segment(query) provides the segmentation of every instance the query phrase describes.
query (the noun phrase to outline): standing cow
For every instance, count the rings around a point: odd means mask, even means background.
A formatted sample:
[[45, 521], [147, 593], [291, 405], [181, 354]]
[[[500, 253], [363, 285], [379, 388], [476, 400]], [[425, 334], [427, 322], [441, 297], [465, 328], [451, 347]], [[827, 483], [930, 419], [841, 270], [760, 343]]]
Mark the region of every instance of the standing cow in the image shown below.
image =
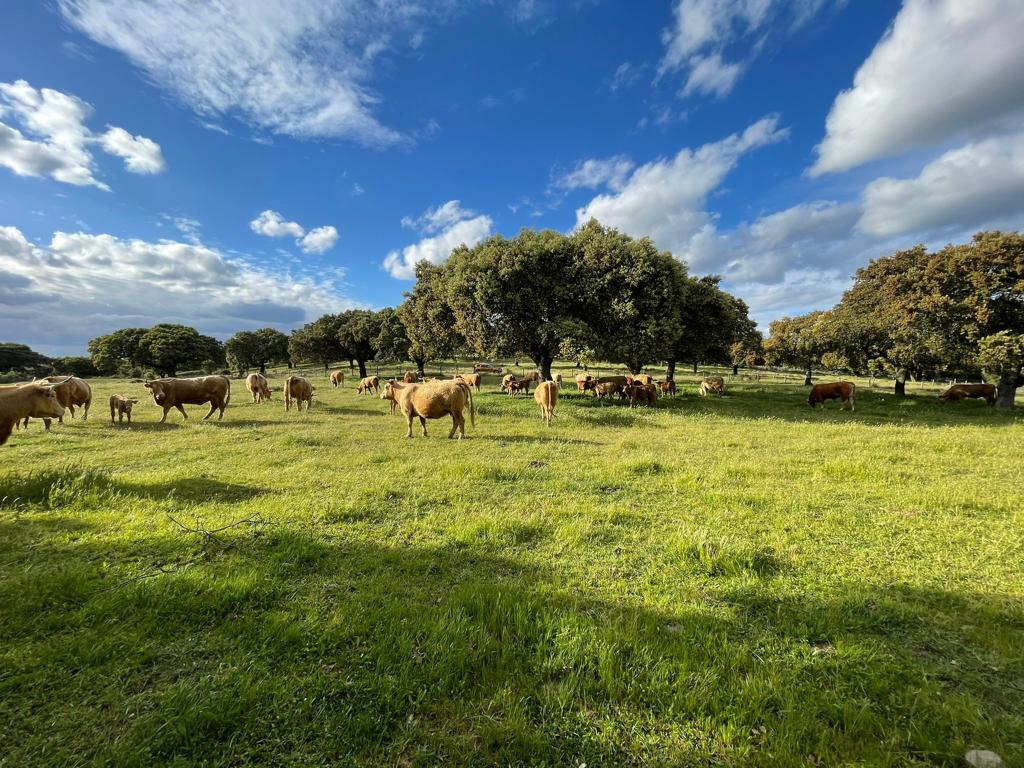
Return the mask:
[[471, 422], [475, 427], [475, 415], [471, 390], [464, 382], [452, 381], [441, 381], [425, 384], [406, 384], [399, 394], [399, 406], [406, 417], [408, 426], [406, 438], [412, 438], [413, 420], [418, 417], [421, 423], [423, 436], [427, 437], [426, 420], [451, 415], [453, 424], [448, 436], [450, 440], [459, 432], [459, 439], [465, 438], [465, 420], [463, 412], [467, 405], [470, 412]]
[[534, 397], [540, 408], [541, 414], [541, 418], [549, 427], [555, 415], [555, 409], [558, 398], [558, 388], [555, 382], [551, 381], [540, 382], [534, 393]]
[[0, 387], [0, 445], [6, 444], [17, 422], [30, 418], [38, 418], [49, 419], [58, 418], [64, 413], [64, 405], [58, 398], [59, 391], [70, 382], [72, 377], [68, 377], [61, 381], [55, 382], [34, 382], [18, 385]]
[[118, 423], [122, 423], [126, 415], [129, 424], [131, 424], [131, 417], [133, 406], [139, 402], [137, 398], [127, 398], [120, 394], [113, 394], [109, 400], [111, 424], [114, 424], [115, 413], [118, 417]]
[[[87, 420], [89, 409], [91, 405], [92, 395], [91, 386], [83, 379], [76, 377], [49, 376], [43, 380], [49, 383], [62, 383], [61, 387], [56, 391], [58, 400], [70, 413], [71, 418], [75, 418], [75, 406], [83, 407], [83, 420]], [[45, 431], [50, 431], [52, 418], [43, 418]], [[63, 413], [58, 419], [59, 423], [63, 424]], [[24, 426], [27, 427], [28, 421], [27, 416], [24, 421]]]
[[825, 401], [839, 399], [843, 409], [854, 410], [855, 390], [855, 383], [845, 382], [839, 382], [818, 384], [813, 387], [808, 398], [808, 404], [813, 408], [819, 405], [823, 405]]
[[312, 401], [315, 389], [309, 381], [303, 377], [292, 375], [285, 380], [284, 387], [284, 399], [286, 411], [289, 411], [293, 400], [295, 401], [297, 409], [300, 413], [305, 402], [305, 410], [308, 411]]
[[457, 374], [453, 376], [453, 380], [461, 380], [473, 388], [478, 392], [480, 391], [482, 382], [482, 376], [478, 373], [466, 373], [464, 374]]
[[588, 374], [584, 373], [580, 373], [576, 375], [575, 379], [577, 386], [579, 392], [584, 392], [588, 390], [587, 382], [591, 381], [592, 377]]
[[330, 380], [334, 388], [338, 388], [340, 386], [344, 387], [345, 375], [342, 370], [334, 370], [330, 375]]
[[257, 403], [271, 400], [271, 392], [267, 378], [263, 375], [259, 373], [252, 373], [247, 376], [245, 384], [247, 389], [251, 395], [253, 403]]
[[188, 416], [183, 407], [186, 404], [198, 405], [210, 403], [210, 409], [203, 420], [207, 420], [219, 409], [219, 420], [223, 419], [224, 411], [230, 400], [230, 381], [226, 376], [217, 375], [186, 379], [168, 378], [145, 382], [144, 386], [151, 391], [155, 403], [164, 409], [160, 423], [164, 423], [170, 408], [176, 408], [187, 421]]
[[385, 385], [380, 395], [380, 399], [390, 401], [390, 415], [394, 415], [398, 406], [401, 390], [408, 386], [404, 383], [400, 383], [394, 380], [385, 384]]

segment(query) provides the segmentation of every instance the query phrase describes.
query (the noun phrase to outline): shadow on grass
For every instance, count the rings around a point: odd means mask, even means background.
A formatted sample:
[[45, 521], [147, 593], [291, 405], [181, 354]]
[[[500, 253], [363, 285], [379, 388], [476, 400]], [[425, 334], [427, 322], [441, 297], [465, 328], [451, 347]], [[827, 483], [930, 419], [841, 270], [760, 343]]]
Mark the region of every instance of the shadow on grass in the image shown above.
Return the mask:
[[431, 546], [349, 539], [342, 525], [322, 535], [276, 528], [257, 538], [238, 533], [233, 545], [184, 570], [113, 587], [156, 562], [168, 563], [195, 555], [194, 538], [174, 533], [133, 540], [105, 538], [74, 541], [53, 526], [27, 518], [4, 524], [0, 548], [8, 578], [0, 581], [0, 637], [27, 651], [8, 658], [3, 688], [7, 705], [23, 716], [8, 720], [5, 749], [12, 764], [96, 763], [308, 763], [500, 765], [551, 764], [726, 764], [953, 763], [973, 744], [995, 749], [1011, 764], [1021, 757], [1020, 682], [1024, 667], [1017, 638], [1024, 629], [1024, 609], [1006, 595], [954, 594], [911, 587], [847, 583], [829, 592], [779, 597], [772, 584], [777, 567], [764, 552], [738, 558], [727, 541], [667, 557], [663, 567], [703, 585], [704, 600], [661, 611], [590, 594], [562, 581], [544, 560], [514, 555], [524, 540], [532, 547], [549, 535], [542, 523], [523, 530], [521, 520], [491, 521], [463, 539]]

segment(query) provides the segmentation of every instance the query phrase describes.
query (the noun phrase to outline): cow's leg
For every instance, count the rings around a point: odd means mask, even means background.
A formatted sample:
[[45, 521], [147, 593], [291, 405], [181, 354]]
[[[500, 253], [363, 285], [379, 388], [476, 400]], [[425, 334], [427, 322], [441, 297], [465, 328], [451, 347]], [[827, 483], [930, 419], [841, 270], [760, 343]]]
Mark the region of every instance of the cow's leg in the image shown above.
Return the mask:
[[85, 403], [83, 411], [83, 421], [86, 421], [88, 417], [88, 414], [91, 403], [91, 400]]
[[207, 415], [202, 420], [207, 420], [214, 414], [217, 409], [218, 405], [215, 400], [211, 402], [211, 406], [209, 411]]
[[408, 426], [406, 437], [408, 439], [412, 439], [412, 432], [413, 426], [414, 414], [410, 412], [406, 414], [407, 418]]
[[[70, 416], [73, 420], [75, 417], [75, 406], [72, 404], [68, 404], [67, 408], [70, 412]], [[63, 423], [62, 421], [61, 419], [61, 423]]]
[[182, 404], [179, 403], [174, 406], [180, 411], [182, 415], [184, 420], [187, 420], [188, 418], [186, 411], [184, 409]]
[[52, 420], [50, 419], [43, 419], [45, 429], [46, 433], [51, 431], [51, 424]]
[[425, 417], [421, 416], [419, 417], [421, 424], [423, 437], [427, 437], [427, 426], [426, 428], [427, 421]]

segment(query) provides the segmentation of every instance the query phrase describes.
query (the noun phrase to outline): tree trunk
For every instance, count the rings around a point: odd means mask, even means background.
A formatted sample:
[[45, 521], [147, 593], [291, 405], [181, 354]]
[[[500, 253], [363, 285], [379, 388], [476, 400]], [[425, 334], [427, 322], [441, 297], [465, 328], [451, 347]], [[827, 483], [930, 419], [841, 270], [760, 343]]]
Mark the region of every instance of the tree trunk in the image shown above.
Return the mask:
[[805, 377], [804, 386], [810, 386], [813, 384], [812, 379], [812, 368], [809, 364], [805, 371]]
[[671, 359], [667, 361], [667, 369], [666, 378], [669, 380], [674, 380], [675, 369], [677, 360]]
[[733, 376], [737, 376], [738, 374], [739, 367], [737, 364], [733, 364], [732, 368], [733, 370]]
[[425, 371], [425, 359], [421, 358], [418, 358], [413, 360], [413, 361], [417, 368], [417, 372], [421, 379], [426, 376]]
[[360, 378], [366, 378], [368, 374], [366, 369], [365, 360], [360, 359], [356, 361], [358, 364]]
[[266, 372], [266, 362], [261, 360], [259, 368], [259, 372], [264, 375]]
[[[349, 361], [350, 367], [350, 371], [354, 371], [355, 369], [355, 362], [354, 360], [350, 358]], [[363, 363], [360, 363], [360, 368], [361, 370], [365, 370]]]
[[905, 397], [905, 389], [908, 372], [906, 368], [900, 368], [897, 373], [894, 385], [894, 393], [896, 397]]
[[636, 375], [642, 371], [643, 367], [643, 361], [633, 361], [628, 363], [627, 362], [627, 367], [631, 374]]
[[544, 381], [552, 381], [553, 377], [551, 371], [551, 366], [554, 358], [546, 356], [541, 358], [540, 365], [540, 372]]
[[693, 374], [698, 374], [698, 361], [694, 361], [693, 364]]
[[995, 404], [995, 408], [1001, 410], [1011, 410], [1014, 408], [1016, 389], [1024, 384], [1020, 369], [1005, 368], [1002, 372], [999, 382], [997, 384], [997, 395]]

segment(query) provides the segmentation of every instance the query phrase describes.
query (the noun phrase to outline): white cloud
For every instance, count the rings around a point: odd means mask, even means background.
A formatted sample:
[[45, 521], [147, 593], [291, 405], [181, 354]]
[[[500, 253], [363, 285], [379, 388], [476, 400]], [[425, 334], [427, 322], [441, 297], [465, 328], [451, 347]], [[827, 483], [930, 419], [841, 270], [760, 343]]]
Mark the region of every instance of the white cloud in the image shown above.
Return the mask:
[[618, 66], [608, 82], [609, 91], [616, 93], [629, 87], [635, 83], [638, 79], [640, 74], [640, 68], [629, 62], [624, 62]]
[[300, 238], [304, 236], [305, 232], [304, 228], [296, 222], [285, 220], [280, 213], [268, 209], [260, 213], [258, 217], [250, 222], [250, 227], [254, 233], [269, 237], [287, 237]]
[[654, 161], [638, 167], [617, 191], [597, 196], [576, 212], [578, 224], [583, 224], [591, 218], [635, 236], [650, 236], [659, 247], [668, 249], [679, 255], [686, 250], [691, 238], [711, 222], [711, 216], [704, 209], [707, 195], [719, 186], [745, 152], [783, 140], [788, 132], [778, 127], [777, 117], [766, 117], [751, 125], [743, 132], [693, 150], [684, 148], [673, 158]]
[[792, 32], [806, 23], [827, 5], [841, 6], [846, 0], [676, 0], [674, 7], [674, 22], [671, 28], [664, 30], [662, 37], [666, 49], [658, 69], [659, 78], [671, 72], [684, 71], [688, 73], [686, 84], [682, 92], [683, 97], [696, 93], [711, 94], [721, 98], [732, 90], [747, 62], [726, 62], [722, 56], [724, 48], [756, 35], [750, 56], [754, 55], [771, 32], [769, 22], [778, 22], [774, 27]]
[[415, 38], [429, 14], [444, 14], [446, 6], [407, 1], [366, 3], [361, 0], [225, 0], [216, 3], [185, 0], [57, 0], [65, 21], [98, 43], [121, 52], [152, 79], [206, 119], [230, 115], [260, 129], [299, 138], [340, 137], [373, 146], [391, 145], [404, 139], [397, 131], [381, 124], [372, 112], [379, 99], [368, 87], [376, 58], [390, 42]]
[[56, 232], [47, 246], [32, 245], [16, 227], [0, 227], [0, 296], [13, 285], [20, 302], [0, 300], [0, 325], [14, 338], [36, 346], [81, 353], [88, 338], [120, 327], [144, 326], [160, 322], [179, 322], [222, 337], [244, 328], [272, 325], [288, 330], [321, 315], [360, 305], [344, 295], [343, 271], [316, 270], [315, 277], [270, 267], [199, 244], [164, 240], [154, 242], [119, 238], [112, 235]]
[[1024, 131], [977, 142], [946, 152], [928, 164], [915, 179], [880, 178], [868, 184], [864, 192], [864, 212], [858, 227], [869, 235], [888, 236], [934, 229], [975, 227], [1004, 217], [1016, 215], [1017, 226], [1024, 224]]
[[969, 134], [978, 139], [977, 132], [1024, 109], [1024, 44], [1024, 4], [1018, 0], [906, 0], [893, 24], [855, 74], [853, 87], [838, 94], [826, 121], [826, 136], [817, 149], [819, 158], [810, 170], [811, 175], [845, 170], [877, 159]]
[[10, 83], [0, 83], [0, 118], [17, 120], [23, 131], [0, 121], [0, 164], [21, 176], [48, 176], [58, 181], [78, 186], [92, 186], [109, 191], [108, 185], [95, 178], [95, 162], [89, 146], [98, 144], [105, 152], [124, 158], [126, 169], [134, 173], [159, 173], [165, 166], [159, 145], [144, 136], [133, 136], [122, 128], [110, 126], [104, 134], [94, 134], [84, 123], [93, 111], [89, 105], [72, 95], [46, 88], [36, 89], [23, 79]]
[[603, 186], [607, 186], [614, 190], [621, 189], [626, 177], [635, 166], [635, 162], [623, 155], [619, 155], [606, 159], [588, 159], [578, 163], [573, 170], [555, 179], [554, 186], [561, 189], [570, 190], [583, 188], [596, 189]]
[[339, 237], [338, 233], [335, 227], [328, 225], [315, 228], [306, 233], [298, 242], [299, 247], [303, 252], [308, 253], [322, 254], [334, 247]]
[[449, 257], [453, 249], [463, 244], [473, 247], [492, 232], [493, 220], [488, 215], [478, 215], [470, 210], [462, 209], [459, 200], [452, 200], [440, 206], [428, 210], [416, 218], [404, 217], [401, 222], [403, 226], [415, 229], [428, 236], [416, 243], [388, 253], [383, 262], [384, 269], [395, 279], [414, 279], [417, 262], [426, 260], [433, 264], [440, 264]]

